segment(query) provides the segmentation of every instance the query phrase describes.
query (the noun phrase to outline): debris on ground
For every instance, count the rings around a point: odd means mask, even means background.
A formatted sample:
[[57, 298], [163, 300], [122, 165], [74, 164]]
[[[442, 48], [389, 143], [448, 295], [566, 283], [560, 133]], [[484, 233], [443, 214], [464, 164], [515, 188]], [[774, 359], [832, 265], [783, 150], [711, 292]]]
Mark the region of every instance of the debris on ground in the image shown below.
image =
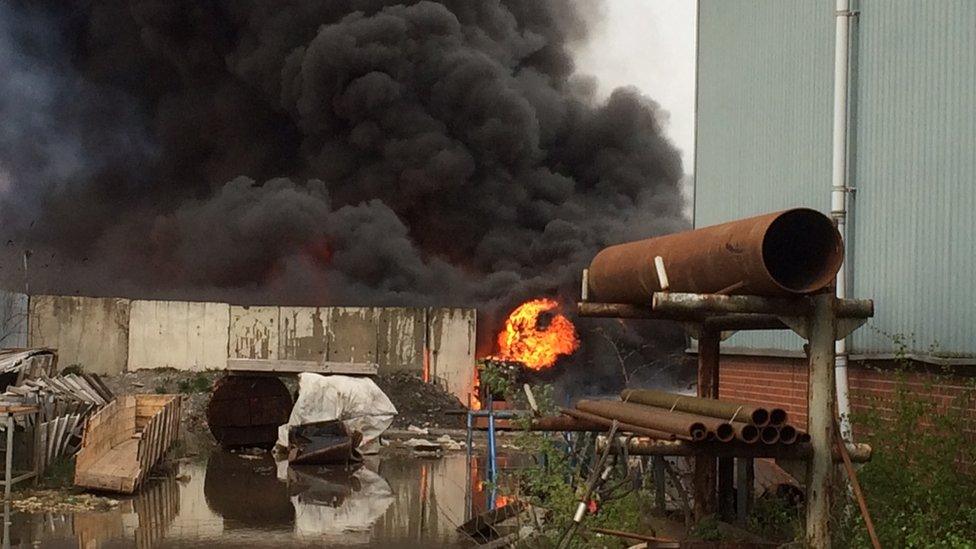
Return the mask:
[[84, 493], [79, 494], [69, 493], [58, 490], [42, 490], [23, 493], [19, 498], [13, 500], [11, 504], [14, 510], [26, 513], [64, 513], [84, 511], [105, 511], [116, 507], [121, 503], [117, 500]]
[[464, 447], [461, 443], [457, 442], [448, 435], [444, 434], [437, 438], [436, 440], [440, 445], [442, 449], [450, 451], [457, 451], [463, 449]]
[[437, 442], [419, 438], [414, 438], [402, 442], [403, 445], [413, 450], [414, 453], [421, 454], [440, 454], [442, 451], [442, 446]]
[[397, 408], [398, 414], [394, 419], [392, 428], [405, 429], [412, 425], [423, 427], [444, 427], [465, 428], [465, 417], [461, 412], [467, 410], [456, 396], [434, 383], [426, 383], [418, 376], [406, 371], [376, 376], [374, 380]]
[[349, 430], [341, 419], [330, 420], [304, 424], [290, 427], [288, 435], [288, 462], [295, 465], [304, 464], [324, 465], [357, 463], [362, 461], [362, 454], [357, 450], [363, 437], [361, 432]]
[[368, 444], [379, 437], [392, 423], [397, 411], [393, 404], [387, 396], [370, 378], [361, 378], [339, 375], [323, 375], [311, 373], [303, 373], [299, 376], [299, 386], [298, 395], [287, 424], [279, 426], [277, 445], [283, 448], [290, 448], [289, 435], [292, 428], [304, 425], [338, 420], [342, 422], [348, 434], [359, 433], [361, 437], [355, 446]]
[[421, 428], [414, 425], [410, 425], [407, 427], [407, 431], [423, 435], [429, 435], [429, 429], [425, 428]]

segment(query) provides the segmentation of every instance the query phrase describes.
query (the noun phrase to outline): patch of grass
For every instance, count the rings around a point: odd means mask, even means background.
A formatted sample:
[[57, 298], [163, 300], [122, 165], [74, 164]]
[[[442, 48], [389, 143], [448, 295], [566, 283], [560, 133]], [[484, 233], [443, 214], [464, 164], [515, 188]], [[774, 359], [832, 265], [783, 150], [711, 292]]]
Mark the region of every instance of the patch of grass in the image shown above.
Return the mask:
[[210, 392], [212, 388], [212, 382], [208, 377], [202, 374], [198, 374], [190, 379], [180, 380], [177, 385], [178, 389], [178, 392], [186, 394], [203, 393]]
[[801, 537], [804, 529], [801, 508], [782, 497], [772, 496], [757, 498], [748, 518], [748, 530], [767, 539], [785, 542], [794, 540]]
[[166, 385], [162, 384], [158, 385], [154, 388], [154, 392], [157, 394], [167, 394], [168, 392]]
[[72, 487], [75, 468], [75, 461], [73, 457], [62, 456], [46, 466], [44, 474], [39, 480], [38, 485], [42, 488], [59, 489]]
[[694, 537], [704, 541], [719, 541], [723, 538], [718, 519], [714, 515], [710, 515], [703, 518], [695, 524], [690, 533]]

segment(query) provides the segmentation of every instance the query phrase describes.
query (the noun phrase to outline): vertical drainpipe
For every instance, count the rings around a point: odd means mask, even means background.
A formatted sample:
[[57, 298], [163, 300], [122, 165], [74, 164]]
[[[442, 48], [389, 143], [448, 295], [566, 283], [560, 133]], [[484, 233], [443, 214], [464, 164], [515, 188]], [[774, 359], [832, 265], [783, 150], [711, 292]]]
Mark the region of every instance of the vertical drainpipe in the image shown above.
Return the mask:
[[[845, 243], [845, 255], [851, 248], [847, 244], [848, 195], [850, 190], [847, 183], [848, 167], [848, 119], [850, 36], [851, 19], [855, 16], [850, 7], [850, 0], [836, 0], [835, 17], [836, 26], [835, 31], [834, 94], [832, 168], [831, 214]], [[846, 337], [835, 342], [835, 373], [837, 396], [837, 406], [840, 416], [840, 424], [841, 434], [845, 441], [851, 441], [850, 409], [848, 379], [848, 358]], [[846, 256], [836, 278], [836, 296], [844, 299], [847, 295], [847, 270], [850, 266]]]

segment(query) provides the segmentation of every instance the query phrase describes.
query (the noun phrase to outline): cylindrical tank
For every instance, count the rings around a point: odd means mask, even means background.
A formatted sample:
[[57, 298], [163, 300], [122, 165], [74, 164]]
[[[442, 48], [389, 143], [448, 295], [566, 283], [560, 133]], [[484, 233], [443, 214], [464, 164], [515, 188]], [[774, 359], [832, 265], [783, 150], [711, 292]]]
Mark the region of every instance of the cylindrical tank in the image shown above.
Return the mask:
[[655, 266], [655, 256], [662, 256], [671, 292], [717, 293], [772, 296], [815, 292], [829, 285], [842, 264], [844, 243], [829, 217], [813, 209], [797, 208], [680, 233], [611, 246], [600, 251], [591, 262], [588, 273], [589, 300], [609, 303], [650, 304], [654, 292], [661, 290]]

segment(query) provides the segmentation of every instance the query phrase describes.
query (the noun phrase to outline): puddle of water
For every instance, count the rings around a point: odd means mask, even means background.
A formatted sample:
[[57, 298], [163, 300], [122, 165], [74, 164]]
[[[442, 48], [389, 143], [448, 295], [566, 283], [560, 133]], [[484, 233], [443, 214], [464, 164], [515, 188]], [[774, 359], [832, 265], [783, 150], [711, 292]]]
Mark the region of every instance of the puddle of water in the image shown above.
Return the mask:
[[[276, 464], [267, 454], [251, 460], [236, 454], [217, 452], [204, 462], [182, 464], [177, 477], [150, 481], [136, 496], [126, 499], [113, 511], [66, 514], [9, 514], [4, 534], [3, 547], [250, 547], [303, 547], [313, 545], [399, 547], [440, 547], [465, 546], [455, 529], [472, 513], [485, 508], [484, 495], [477, 492], [478, 480], [469, 480], [465, 454], [449, 454], [439, 459], [421, 459], [397, 456], [370, 459], [357, 470], [339, 470], [313, 466], [289, 467], [284, 462]], [[470, 466], [477, 472], [479, 463]]]

